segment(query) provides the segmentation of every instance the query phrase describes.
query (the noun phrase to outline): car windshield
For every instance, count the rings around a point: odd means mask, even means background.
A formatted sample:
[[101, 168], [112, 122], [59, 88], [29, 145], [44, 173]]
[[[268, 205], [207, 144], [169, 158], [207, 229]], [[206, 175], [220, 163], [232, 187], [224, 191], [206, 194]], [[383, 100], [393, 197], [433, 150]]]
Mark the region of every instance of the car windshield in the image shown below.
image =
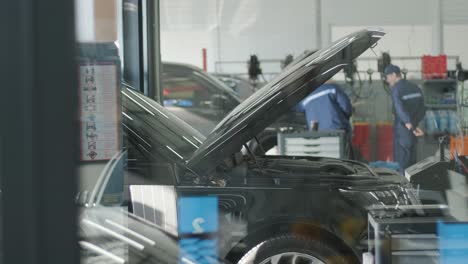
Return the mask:
[[122, 113], [122, 122], [124, 129], [128, 136], [146, 152], [152, 155], [158, 155], [165, 157], [178, 163], [182, 163], [186, 160], [191, 157], [205, 139], [203, 135], [170, 112], [153, 100], [132, 89], [128, 88], [122, 91], [123, 112]]
[[202, 72], [198, 71], [194, 71], [195, 75], [196, 74], [207, 81], [218, 87], [222, 88], [224, 92], [226, 92], [237, 99], [237, 101], [240, 101], [240, 99], [236, 93], [232, 91], [232, 89], [228, 87], [225, 83], [214, 77], [210, 74], [206, 74]]
[[163, 81], [165, 76], [171, 73], [176, 75], [183, 76], [194, 78], [198, 78], [218, 88], [222, 91], [229, 94], [233, 97], [240, 103], [240, 99], [236, 93], [224, 83], [210, 74], [208, 74], [197, 68], [191, 65], [181, 64], [167, 63], [163, 63]]

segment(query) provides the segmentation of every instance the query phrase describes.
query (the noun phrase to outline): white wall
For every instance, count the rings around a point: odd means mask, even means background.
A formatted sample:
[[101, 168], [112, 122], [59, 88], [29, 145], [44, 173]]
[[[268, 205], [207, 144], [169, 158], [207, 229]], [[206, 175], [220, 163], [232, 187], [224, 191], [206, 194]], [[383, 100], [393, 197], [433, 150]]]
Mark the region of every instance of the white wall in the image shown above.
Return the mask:
[[[374, 26], [384, 28], [390, 26], [407, 25], [405, 26], [416, 25], [429, 25], [433, 26], [437, 17], [437, 13], [439, 9], [438, 0], [395, 0], [391, 1], [377, 0], [359, 0], [355, 1], [339, 0], [322, 0], [322, 21], [323, 45], [328, 45], [332, 39], [331, 32], [333, 27], [348, 26]], [[402, 42], [407, 40], [402, 38]]]
[[448, 54], [459, 55], [461, 61], [464, 65], [464, 68], [468, 68], [468, 1], [464, 0], [442, 0], [442, 19], [444, 23], [443, 32], [444, 30], [444, 43], [443, 41], [444, 51]]
[[[251, 54], [257, 54], [260, 59], [283, 59], [289, 54], [298, 55], [307, 50], [316, 49], [316, 30], [314, 17], [316, 12], [315, 5], [315, 1], [305, 0], [296, 0], [292, 5], [290, 1], [278, 0], [243, 0], [238, 3], [234, 1], [226, 1], [222, 12], [223, 16], [221, 22], [220, 31], [219, 60], [224, 61], [247, 61]], [[279, 70], [279, 63], [271, 64], [263, 63], [263, 68], [264, 72]], [[222, 65], [218, 70], [225, 71], [230, 71], [234, 70], [232, 66], [228, 69], [228, 65]], [[242, 65], [237, 65], [237, 71], [246, 72], [246, 66], [244, 62]]]
[[444, 49], [447, 54], [459, 55], [464, 68], [468, 68], [468, 23], [464, 25], [444, 25]]
[[[427, 25], [412, 25], [410, 26], [403, 25], [399, 26], [380, 26], [386, 33], [385, 37], [380, 40], [374, 50], [378, 53], [386, 51], [390, 51], [401, 56], [419, 56], [422, 54], [428, 54], [431, 52], [432, 44], [432, 27]], [[349, 33], [362, 29], [362, 26], [334, 26], [332, 29], [332, 40], [334, 41]], [[361, 56], [366, 57], [376, 56], [370, 49]]]
[[[282, 59], [289, 54], [299, 55], [305, 50], [316, 49], [315, 1], [307, 0], [296, 0], [293, 5], [290, 1], [278, 0], [243, 0], [237, 1], [193, 0], [166, 0], [161, 2], [161, 29], [162, 59], [166, 61], [174, 61], [191, 63], [201, 67], [202, 63], [201, 48], [208, 48], [208, 71], [215, 71], [215, 61], [242, 61], [242, 63], [220, 66], [219, 71], [227, 70], [238, 72], [246, 72], [246, 62], [251, 54], [256, 54], [262, 59]], [[264, 71], [279, 70], [279, 63], [273, 65], [263, 64]]]
[[215, 48], [216, 41], [213, 39], [214, 35], [213, 30], [188, 29], [190, 30], [166, 30], [161, 30], [161, 55], [163, 61], [180, 62], [192, 64], [201, 68], [203, 63], [202, 52], [203, 47], [207, 49], [207, 53], [208, 65], [211, 70], [214, 66]]
[[468, 1], [464, 0], [441, 0], [442, 20], [443, 18], [444, 23], [449, 24], [468, 24]]
[[[202, 66], [201, 48], [208, 48], [208, 71], [246, 72], [246, 62], [251, 54], [256, 54], [262, 59], [282, 59], [289, 53], [297, 55], [308, 49], [318, 49], [317, 40], [321, 40], [321, 46], [326, 45], [339, 36], [352, 30], [368, 26], [378, 26], [389, 32], [376, 49], [390, 51], [392, 56], [420, 56], [424, 54], [437, 54], [445, 52], [449, 55], [462, 55], [462, 60], [468, 64], [468, 56], [465, 51], [468, 43], [468, 31], [464, 25], [468, 25], [468, 0], [395, 0], [391, 1], [377, 0], [250, 0], [161, 0], [161, 36], [163, 60], [184, 62]], [[271, 64], [263, 63], [263, 67], [266, 72], [279, 70], [279, 63]], [[215, 61], [241, 61], [237, 64], [225, 64], [215, 69]], [[320, 11], [320, 23], [316, 20]], [[441, 21], [448, 25], [441, 27]], [[321, 3], [318, 10], [317, 1]]]
[[383, 24], [387, 25], [410, 24], [430, 24], [433, 20], [433, 11], [437, 6], [437, 0], [394, 0], [390, 1], [382, 0], [356, 0], [352, 1], [346, 0], [322, 0], [322, 17], [325, 22], [337, 25], [379, 25]]

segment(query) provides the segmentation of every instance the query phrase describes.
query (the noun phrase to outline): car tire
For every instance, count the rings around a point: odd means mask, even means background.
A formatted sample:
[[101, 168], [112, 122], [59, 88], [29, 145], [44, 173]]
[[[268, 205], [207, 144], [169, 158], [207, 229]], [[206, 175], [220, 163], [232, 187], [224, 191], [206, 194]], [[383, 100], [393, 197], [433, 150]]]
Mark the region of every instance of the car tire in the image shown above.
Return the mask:
[[338, 250], [323, 242], [293, 235], [284, 235], [272, 238], [261, 243], [254, 247], [244, 255], [238, 263], [241, 264], [257, 264], [304, 263], [310, 263], [317, 264], [321, 263], [330, 264], [339, 264], [350, 263]]

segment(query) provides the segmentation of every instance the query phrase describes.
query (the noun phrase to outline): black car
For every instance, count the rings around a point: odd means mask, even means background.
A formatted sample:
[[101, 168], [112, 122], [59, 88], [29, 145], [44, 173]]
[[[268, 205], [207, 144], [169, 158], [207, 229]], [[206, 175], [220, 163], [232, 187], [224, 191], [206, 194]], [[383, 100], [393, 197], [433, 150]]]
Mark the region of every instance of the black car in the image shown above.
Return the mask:
[[239, 96], [230, 88], [225, 85], [219, 80], [207, 74], [198, 68], [187, 64], [163, 62], [162, 67], [163, 71], [162, 76], [163, 102], [164, 106], [180, 118], [207, 136], [215, 126], [220, 121], [235, 107], [240, 104], [241, 100]]
[[381, 175], [364, 164], [352, 161], [326, 158], [290, 156], [258, 156], [249, 149], [248, 142], [311, 92], [378, 41], [385, 34], [377, 30], [362, 30], [347, 36], [295, 64], [232, 110], [214, 129], [206, 138], [162, 106], [128, 87], [122, 91], [124, 133], [129, 154], [128, 170], [142, 179], [135, 183], [129, 177], [127, 184], [174, 186], [178, 197], [217, 197], [219, 210], [219, 257], [235, 263], [356, 263], [360, 260], [367, 234], [367, 209], [373, 206], [400, 206], [416, 203], [412, 187], [402, 176], [389, 173]]
[[[129, 185], [124, 184], [124, 177], [133, 182], [138, 181], [138, 175], [134, 175], [126, 166], [128, 159], [128, 152], [124, 150], [115, 154], [101, 173], [92, 189], [83, 191], [78, 194], [76, 201], [79, 206], [79, 243], [81, 250], [80, 264], [112, 263], [136, 263], [143, 264], [166, 263], [198, 263], [204, 261], [210, 261], [214, 263], [228, 263], [221, 259], [209, 259], [210, 256], [202, 255], [195, 259], [193, 252], [184, 251], [177, 236], [177, 230], [167, 227], [167, 223], [161, 225], [140, 214], [137, 207], [142, 206], [137, 199], [129, 200], [131, 196], [127, 193]], [[175, 209], [175, 200], [167, 199], [163, 206], [169, 209]], [[157, 209], [151, 208], [152, 212]], [[125, 192], [123, 186], [127, 187]], [[152, 188], [154, 186], [143, 186]]]
[[[251, 94], [247, 89], [245, 84], [242, 85], [242, 96], [240, 96], [234, 91], [218, 79], [226, 79], [226, 76], [220, 75], [216, 78], [204, 72], [200, 69], [192, 65], [177, 63], [163, 62], [162, 86], [163, 90], [163, 104], [170, 111], [206, 136], [210, 134], [214, 127], [235, 107]], [[272, 148], [277, 144], [277, 132], [281, 129], [285, 128], [297, 131], [306, 129], [305, 119], [304, 114], [292, 111], [288, 111], [281, 115], [264, 130], [257, 135], [256, 140], [250, 142], [249, 145], [252, 151], [257, 154], [262, 154]], [[292, 63], [294, 64], [313, 53], [308, 53]], [[259, 142], [262, 147], [257, 147]]]
[[236, 92], [237, 95], [243, 100], [247, 98], [254, 92], [254, 88], [248, 80], [239, 76], [223, 73], [212, 73], [211, 75], [215, 77]]
[[120, 151], [111, 159], [97, 180], [92, 190], [84, 190], [77, 195], [76, 203], [80, 206], [79, 223], [79, 243], [81, 250], [81, 258], [80, 263], [84, 264], [105, 263], [128, 263], [129, 259], [133, 263], [177, 263], [181, 253], [175, 236], [146, 221], [133, 213], [128, 211], [122, 195], [123, 185], [116, 189], [116, 183], [123, 181], [123, 173], [122, 169], [125, 165], [127, 158], [127, 151]]

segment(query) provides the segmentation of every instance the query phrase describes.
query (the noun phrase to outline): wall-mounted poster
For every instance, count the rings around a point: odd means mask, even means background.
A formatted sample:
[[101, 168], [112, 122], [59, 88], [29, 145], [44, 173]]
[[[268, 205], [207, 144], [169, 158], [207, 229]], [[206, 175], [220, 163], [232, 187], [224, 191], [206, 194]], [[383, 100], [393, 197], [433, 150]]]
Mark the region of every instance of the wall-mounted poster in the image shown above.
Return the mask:
[[80, 116], [80, 157], [81, 161], [89, 161], [110, 160], [120, 149], [119, 120], [118, 87], [118, 69], [115, 63], [83, 63], [79, 65], [79, 94]]

